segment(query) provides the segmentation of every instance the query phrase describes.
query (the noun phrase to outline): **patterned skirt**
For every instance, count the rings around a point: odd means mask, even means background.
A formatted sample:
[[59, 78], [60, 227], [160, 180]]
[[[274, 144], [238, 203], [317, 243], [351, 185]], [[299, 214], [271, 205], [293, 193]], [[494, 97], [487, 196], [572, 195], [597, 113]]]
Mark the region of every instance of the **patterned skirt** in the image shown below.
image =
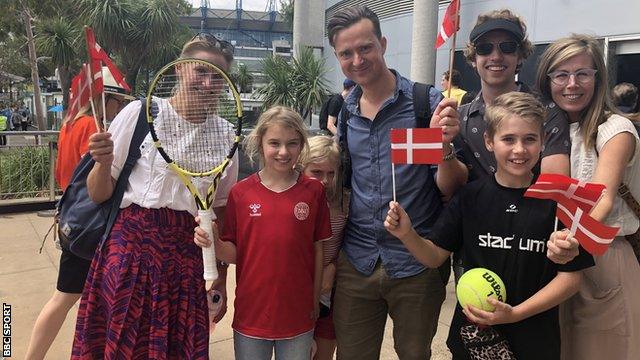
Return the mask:
[[193, 230], [196, 224], [189, 212], [181, 212], [168, 209], [148, 209], [132, 205], [120, 211], [108, 240], [93, 259], [79, 308], [71, 359], [208, 359], [208, 344], [209, 338], [207, 302], [202, 275], [203, 270], [201, 250], [193, 243]]

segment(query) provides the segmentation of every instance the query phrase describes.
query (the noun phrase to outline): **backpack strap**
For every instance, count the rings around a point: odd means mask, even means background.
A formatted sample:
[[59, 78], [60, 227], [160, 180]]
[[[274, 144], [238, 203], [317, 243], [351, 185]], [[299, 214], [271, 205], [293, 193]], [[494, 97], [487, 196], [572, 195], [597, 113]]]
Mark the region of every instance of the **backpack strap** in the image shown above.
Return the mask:
[[338, 123], [338, 143], [340, 147], [341, 151], [341, 164], [342, 172], [341, 170], [343, 187], [344, 188], [351, 190], [351, 179], [352, 171], [350, 154], [348, 146], [347, 137], [347, 132], [348, 126], [347, 122], [349, 118], [349, 112], [344, 101], [339, 114]]
[[429, 84], [426, 84], [418, 82], [414, 82], [413, 87], [413, 103], [415, 116], [416, 120], [416, 124], [418, 128], [425, 128], [429, 127], [431, 116], [431, 111], [432, 111], [430, 103], [430, 91], [433, 86]]
[[118, 211], [122, 201], [123, 196], [128, 184], [128, 179], [135, 164], [141, 155], [139, 148], [147, 134], [149, 130], [146, 114], [146, 99], [141, 96], [141, 108], [136, 125], [125, 163], [116, 183], [116, 186], [112, 195], [112, 205], [108, 221], [106, 225], [105, 233], [98, 247], [99, 250], [102, 246], [102, 244], [109, 234], [115, 222]]

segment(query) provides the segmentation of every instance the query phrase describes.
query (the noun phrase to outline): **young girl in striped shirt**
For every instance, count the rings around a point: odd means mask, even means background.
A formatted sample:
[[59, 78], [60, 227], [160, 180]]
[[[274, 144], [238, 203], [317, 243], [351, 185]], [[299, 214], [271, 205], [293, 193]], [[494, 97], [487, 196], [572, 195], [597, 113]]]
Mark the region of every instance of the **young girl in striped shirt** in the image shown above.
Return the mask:
[[305, 175], [318, 180], [324, 185], [330, 212], [330, 217], [332, 236], [329, 240], [323, 242], [323, 251], [324, 255], [322, 285], [320, 300], [320, 316], [316, 323], [314, 337], [317, 347], [314, 359], [319, 360], [332, 359], [336, 346], [335, 333], [332, 319], [331, 298], [335, 278], [336, 268], [335, 264], [342, 242], [348, 207], [347, 197], [342, 194], [339, 177], [340, 161], [340, 152], [339, 147], [331, 137], [325, 136], [316, 136], [309, 139], [309, 151], [301, 157], [300, 161]]

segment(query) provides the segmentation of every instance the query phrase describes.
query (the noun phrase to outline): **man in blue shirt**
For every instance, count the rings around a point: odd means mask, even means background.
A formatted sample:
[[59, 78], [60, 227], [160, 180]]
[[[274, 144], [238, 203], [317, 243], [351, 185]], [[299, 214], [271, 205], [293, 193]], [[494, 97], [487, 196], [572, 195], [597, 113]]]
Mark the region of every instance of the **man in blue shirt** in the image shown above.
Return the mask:
[[[345, 76], [358, 84], [344, 101], [347, 115], [338, 117], [347, 119], [346, 134], [339, 133], [340, 137], [346, 136], [352, 167], [352, 195], [343, 248], [338, 260], [334, 312], [334, 317], [339, 359], [378, 359], [387, 315], [394, 320], [394, 343], [399, 359], [426, 359], [430, 357], [430, 343], [436, 331], [440, 308], [445, 296], [444, 281], [437, 269], [427, 269], [419, 263], [399, 241], [385, 230], [383, 224], [392, 195], [389, 129], [394, 128], [417, 128], [414, 111], [412, 82], [386, 66], [384, 58], [387, 40], [382, 36], [378, 16], [365, 6], [354, 6], [340, 10], [328, 21], [328, 37]], [[396, 188], [398, 201], [406, 208], [419, 234], [427, 234], [442, 209], [441, 196], [450, 197], [467, 179], [467, 168], [455, 158], [450, 142], [459, 133], [459, 122], [455, 99], [444, 99], [436, 89], [430, 89], [429, 98], [433, 114], [430, 127], [443, 127], [444, 160], [437, 168], [437, 175], [429, 165], [396, 165]]]

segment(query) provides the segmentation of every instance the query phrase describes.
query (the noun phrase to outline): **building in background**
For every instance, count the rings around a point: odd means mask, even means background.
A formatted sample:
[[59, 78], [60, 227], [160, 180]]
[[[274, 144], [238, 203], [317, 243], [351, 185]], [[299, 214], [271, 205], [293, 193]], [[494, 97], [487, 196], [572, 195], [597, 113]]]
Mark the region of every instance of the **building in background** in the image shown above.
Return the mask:
[[[462, 72], [463, 88], [476, 91], [480, 88], [479, 78], [474, 70], [465, 61], [462, 52], [467, 43], [469, 34], [479, 14], [492, 10], [507, 7], [523, 17], [528, 27], [529, 38], [535, 46], [535, 51], [524, 64], [519, 77], [520, 81], [533, 84], [538, 59], [550, 42], [573, 33], [586, 33], [600, 38], [604, 46], [612, 85], [622, 82], [631, 82], [640, 88], [640, 1], [616, 0], [605, 1], [599, 0], [567, 1], [545, 0], [461, 0], [461, 12], [460, 29], [456, 46], [455, 68]], [[413, 21], [413, 0], [325, 0], [325, 20], [330, 19], [332, 14], [339, 9], [350, 5], [365, 4], [379, 15], [383, 34], [389, 40], [385, 58], [389, 67], [396, 69], [407, 77], [411, 72], [412, 27]], [[337, 91], [342, 83], [343, 76], [329, 44], [325, 38], [324, 53], [327, 58], [328, 76]], [[435, 75], [442, 74], [448, 67], [450, 43], [446, 43], [437, 51]], [[450, 1], [439, 1], [439, 24]]]
[[276, 54], [287, 57], [291, 57], [292, 49], [292, 36], [291, 24], [286, 23], [284, 17], [275, 9], [275, 0], [264, 1], [267, 6], [264, 11], [250, 11], [242, 10], [242, 0], [236, 0], [236, 9], [215, 9], [209, 7], [209, 1], [203, 0], [200, 8], [195, 8], [189, 16], [180, 17], [180, 22], [186, 25], [196, 33], [201, 32], [207, 32], [234, 45], [235, 49], [234, 57], [236, 65], [245, 64], [254, 77], [253, 87], [258, 87], [265, 82], [260, 63], [262, 59], [272, 54]]

